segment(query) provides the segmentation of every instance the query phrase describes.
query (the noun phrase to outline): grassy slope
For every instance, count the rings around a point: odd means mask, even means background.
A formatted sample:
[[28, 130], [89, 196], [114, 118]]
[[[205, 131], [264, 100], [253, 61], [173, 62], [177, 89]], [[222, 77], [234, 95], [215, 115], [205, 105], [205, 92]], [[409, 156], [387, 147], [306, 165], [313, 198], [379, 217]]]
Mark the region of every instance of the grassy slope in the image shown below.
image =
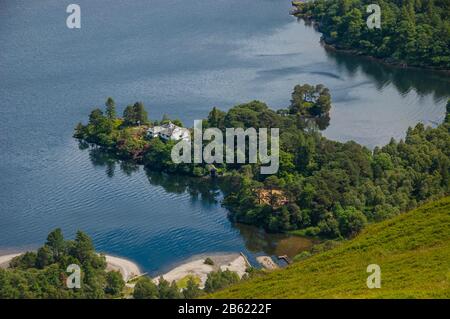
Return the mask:
[[[450, 196], [441, 200], [429, 203], [417, 209], [386, 221], [369, 226], [356, 238], [332, 250], [319, 254], [281, 270], [249, 280], [214, 294], [212, 298], [450, 298]], [[382, 289], [368, 289], [366, 285], [367, 276], [366, 267], [373, 263], [381, 266]]]

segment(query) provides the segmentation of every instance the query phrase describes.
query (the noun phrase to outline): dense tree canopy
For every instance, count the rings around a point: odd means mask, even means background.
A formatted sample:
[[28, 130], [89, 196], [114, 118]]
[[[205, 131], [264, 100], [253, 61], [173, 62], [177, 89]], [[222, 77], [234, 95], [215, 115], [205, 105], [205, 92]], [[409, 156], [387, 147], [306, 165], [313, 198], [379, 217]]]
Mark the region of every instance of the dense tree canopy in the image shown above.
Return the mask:
[[[10, 299], [25, 298], [109, 298], [121, 295], [124, 284], [122, 277], [119, 272], [106, 272], [106, 262], [104, 256], [96, 254], [91, 239], [84, 233], [78, 230], [75, 240], [65, 240], [60, 229], [56, 229], [49, 234], [45, 244], [35, 252], [27, 252], [13, 259], [10, 264], [10, 269], [0, 269], [0, 298]], [[77, 264], [81, 270], [81, 287], [69, 289], [66, 284], [66, 280], [71, 273], [67, 273], [67, 267], [72, 264]]]
[[295, 86], [292, 96], [291, 104], [288, 111], [292, 114], [299, 114], [304, 116], [313, 117], [317, 117], [324, 116], [328, 114], [331, 108], [331, 97], [328, 89], [322, 85], [313, 86], [307, 84], [303, 85], [299, 85]]
[[[285, 109], [272, 110], [264, 102], [256, 101], [237, 105], [225, 112], [214, 107], [203, 123], [203, 128], [218, 127], [224, 134], [226, 128], [280, 128], [280, 167], [277, 173], [269, 176], [260, 174], [261, 163], [249, 164], [248, 157], [246, 163], [214, 163], [214, 170], [225, 186], [223, 205], [230, 210], [229, 216], [234, 221], [261, 226], [272, 233], [289, 231], [304, 235], [335, 237], [350, 237], [362, 229], [366, 223], [384, 219], [413, 208], [424, 201], [446, 195], [449, 191], [450, 165], [449, 102], [444, 122], [436, 128], [426, 127], [421, 123], [407, 130], [405, 139], [398, 141], [393, 140], [385, 146], [370, 150], [352, 141], [344, 143], [328, 140], [316, 129], [321, 127], [317, 120], [327, 118], [331, 103], [330, 93], [324, 86], [298, 85], [294, 89], [290, 106]], [[75, 133], [76, 137], [110, 148], [117, 154], [145, 165], [147, 169], [201, 177], [210, 174], [211, 167], [206, 164], [176, 164], [171, 159], [171, 151], [176, 142], [145, 138], [145, 128], [129, 127], [121, 123], [122, 119], [110, 120], [103, 115], [101, 110], [93, 110], [88, 126], [78, 125]], [[55, 256], [44, 248], [37, 257], [40, 263], [48, 265]], [[107, 121], [113, 128], [109, 134], [104, 133]]]
[[198, 285], [195, 281], [193, 277], [188, 278], [187, 287], [183, 290], [183, 294], [184, 298], [189, 299], [193, 299], [198, 297], [202, 294], [202, 290], [200, 289]]
[[133, 297], [136, 299], [158, 299], [159, 297], [159, 293], [157, 285], [151, 280], [151, 278], [145, 276], [141, 278], [140, 278], [136, 284], [133, 293]]
[[[427, 67], [450, 70], [450, 2], [446, 0], [381, 0], [374, 2], [370, 0], [317, 0], [299, 4], [298, 15], [316, 20], [326, 42], [338, 48], [345, 49], [352, 49], [364, 54], [380, 58], [388, 62], [392, 62], [414, 66]], [[378, 4], [381, 8], [381, 28], [369, 29], [365, 23], [370, 13], [366, 13], [367, 6], [373, 3]]]
[[180, 289], [174, 280], [171, 284], [161, 276], [158, 280], [157, 284], [150, 278], [146, 276], [142, 276], [137, 282], [134, 289], [133, 294], [134, 299], [179, 299], [183, 298], [190, 299], [198, 297], [202, 292], [198, 285], [191, 276], [187, 282], [187, 287], [183, 289]]
[[[231, 212], [230, 216], [233, 220], [262, 226], [270, 231], [295, 231], [300, 234], [324, 236], [328, 237], [351, 236], [361, 230], [367, 222], [381, 220], [416, 207], [419, 203], [448, 194], [450, 189], [450, 123], [447, 114], [444, 123], [435, 128], [425, 127], [422, 123], [408, 130], [404, 140], [396, 141], [392, 139], [390, 143], [383, 147], [377, 147], [372, 151], [354, 142], [342, 143], [328, 140], [315, 132], [307, 132], [286, 122], [281, 126], [280, 145], [280, 169], [277, 174], [269, 177], [259, 174], [259, 170], [247, 165], [239, 167], [237, 172], [226, 177], [231, 185], [231, 191], [225, 195], [224, 204]], [[280, 200], [284, 201], [284, 206], [276, 205]]]
[[129, 126], [148, 123], [148, 116], [147, 112], [144, 107], [143, 103], [139, 102], [137, 102], [133, 105], [128, 105], [125, 109], [123, 114], [124, 124]]
[[106, 114], [108, 118], [108, 119], [113, 120], [115, 119], [117, 115], [116, 114], [115, 102], [110, 96], [105, 103], [106, 109]]
[[205, 283], [205, 289], [204, 287], [205, 292], [210, 293], [224, 288], [230, 285], [237, 283], [240, 279], [237, 273], [227, 270], [223, 271], [219, 270], [208, 273], [207, 279]]

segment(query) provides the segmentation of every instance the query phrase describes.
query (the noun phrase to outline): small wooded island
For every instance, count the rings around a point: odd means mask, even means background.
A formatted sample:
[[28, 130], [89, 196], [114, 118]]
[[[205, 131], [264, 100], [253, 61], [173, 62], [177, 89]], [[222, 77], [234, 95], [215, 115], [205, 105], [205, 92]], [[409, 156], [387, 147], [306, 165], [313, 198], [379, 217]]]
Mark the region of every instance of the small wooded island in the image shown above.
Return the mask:
[[[259, 164], [216, 164], [213, 171], [227, 183], [223, 205], [228, 209], [231, 220], [262, 227], [271, 232], [289, 232], [294, 234], [330, 238], [352, 237], [368, 223], [385, 219], [414, 208], [425, 201], [449, 195], [450, 183], [450, 100], [447, 106], [447, 112], [443, 123], [436, 128], [426, 127], [420, 123], [408, 130], [404, 140], [397, 141], [393, 139], [385, 147], [377, 147], [372, 151], [352, 141], [344, 143], [329, 140], [321, 135], [317, 128], [323, 127], [323, 119], [327, 123], [331, 102], [330, 94], [324, 86], [299, 85], [295, 87], [290, 106], [286, 109], [272, 110], [265, 103], [258, 101], [237, 105], [225, 112], [214, 107], [203, 123], [203, 128], [216, 127], [223, 130], [228, 127], [280, 128], [280, 167], [278, 173], [271, 175], [260, 174]], [[180, 129], [183, 125], [177, 120], [150, 121], [142, 103], [126, 106], [121, 119], [117, 117], [114, 102], [110, 97], [106, 103], [106, 112], [96, 109], [91, 112], [88, 125], [77, 124], [74, 136], [82, 143], [90, 143], [105, 148], [124, 160], [137, 162], [151, 169], [174, 174], [184, 174], [201, 177], [210, 175], [210, 167], [206, 164], [174, 164], [171, 159], [171, 149], [177, 141], [167, 137], [148, 136], [148, 132], [154, 132], [150, 127], [173, 125]]]

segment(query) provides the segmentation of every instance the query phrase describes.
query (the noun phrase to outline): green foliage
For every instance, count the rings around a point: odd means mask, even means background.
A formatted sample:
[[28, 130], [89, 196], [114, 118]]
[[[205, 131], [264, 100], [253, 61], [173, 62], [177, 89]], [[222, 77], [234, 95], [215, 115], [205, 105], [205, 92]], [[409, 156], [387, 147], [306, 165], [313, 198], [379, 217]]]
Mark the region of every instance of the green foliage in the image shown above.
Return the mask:
[[42, 269], [48, 266], [54, 262], [53, 257], [53, 255], [51, 249], [46, 245], [44, 245], [44, 246], [38, 249], [35, 268]]
[[149, 277], [144, 276], [139, 279], [134, 288], [133, 295], [134, 299], [158, 299], [159, 297], [158, 287], [156, 285]]
[[173, 163], [171, 157], [171, 152], [172, 148], [175, 143], [173, 142], [165, 142], [158, 138], [150, 140], [148, 151], [144, 154], [144, 161], [147, 165], [156, 170], [175, 171], [177, 167], [177, 164]]
[[137, 102], [133, 105], [128, 105], [125, 109], [123, 114], [124, 124], [124, 125], [131, 126], [139, 124], [140, 125], [147, 124], [148, 122], [148, 114], [145, 109], [143, 103], [139, 102]]
[[346, 1], [338, 0], [317, 0], [299, 4], [299, 16], [314, 19], [317, 23], [325, 41], [340, 49], [351, 49], [363, 54], [373, 56], [389, 62], [394, 62], [399, 64], [450, 70], [450, 3], [446, 1], [414, 1], [380, 0], [376, 2], [381, 8], [381, 29], [369, 29], [366, 24], [367, 17], [366, 8], [371, 2], [363, 0]]
[[192, 172], [193, 176], [198, 177], [204, 176], [205, 175], [204, 170], [202, 167], [197, 166], [195, 167], [194, 167]]
[[450, 124], [450, 100], [448, 100], [446, 107], [446, 112], [445, 123]]
[[303, 85], [296, 85], [292, 94], [291, 104], [288, 111], [292, 114], [297, 114], [309, 117], [319, 117], [328, 115], [331, 108], [331, 97], [328, 89], [322, 85], [313, 86], [307, 84]]
[[71, 250], [73, 256], [83, 264], [90, 262], [92, 257], [95, 256], [94, 251], [94, 247], [91, 238], [86, 234], [80, 231], [77, 231], [75, 240]]
[[108, 119], [112, 120], [116, 119], [117, 115], [116, 112], [115, 101], [110, 97], [109, 96], [106, 102], [105, 101], [106, 111], [106, 115]]
[[[450, 196], [440, 200], [429, 203], [415, 210], [403, 214], [386, 221], [370, 225], [354, 239], [341, 243], [331, 242], [328, 248], [324, 247], [323, 251], [308, 257], [305, 254], [295, 259], [301, 259], [284, 269], [275, 271], [246, 280], [209, 296], [213, 298], [334, 298], [399, 298], [403, 299], [414, 298], [450, 298], [450, 278], [448, 274], [450, 255]], [[382, 277], [382, 289], [367, 289], [366, 280], [369, 274], [366, 270], [369, 264], [377, 264], [381, 267]]]
[[208, 273], [207, 279], [205, 285], [204, 292], [210, 293], [224, 288], [230, 285], [237, 283], [240, 279], [237, 273], [227, 270], [223, 271], [219, 270]]
[[[119, 295], [125, 284], [120, 274], [115, 272], [107, 273], [105, 257], [96, 254], [90, 238], [79, 230], [74, 241], [65, 241], [61, 229], [56, 229], [49, 234], [45, 245], [41, 247], [36, 252], [27, 252], [13, 259], [10, 265], [10, 269], [0, 269], [0, 298], [99, 298]], [[78, 264], [81, 269], [81, 289], [70, 289], [66, 288], [67, 268], [69, 264]]]
[[111, 271], [107, 273], [106, 278], [106, 282], [105, 293], [109, 294], [113, 296], [119, 296], [125, 286], [125, 283], [120, 272], [118, 271]]
[[210, 258], [209, 257], [205, 259], [204, 264], [209, 265], [214, 265], [214, 261]]
[[180, 127], [183, 127], [183, 123], [178, 119], [170, 119], [168, 115], [164, 114], [162, 120], [158, 122], [159, 121], [155, 121], [154, 125], [161, 125], [165, 124], [172, 123]]
[[[234, 174], [233, 185], [226, 194], [223, 203], [231, 212], [230, 216], [234, 221], [261, 226], [271, 232], [289, 231], [303, 235], [336, 238], [341, 236], [351, 237], [361, 230], [367, 222], [380, 221], [416, 207], [427, 200], [441, 197], [450, 193], [450, 137], [449, 124], [446, 120], [436, 128], [426, 127], [422, 124], [408, 130], [405, 139], [398, 142], [394, 140], [382, 148], [377, 147], [372, 152], [354, 142], [341, 143], [328, 140], [313, 132], [304, 131], [284, 117], [280, 128], [281, 164], [278, 173], [269, 177], [256, 174]], [[284, 206], [276, 205], [280, 197], [287, 200]], [[268, 194], [265, 200], [261, 200], [261, 192]]]
[[193, 299], [197, 298], [202, 294], [202, 290], [200, 289], [198, 284], [195, 280], [195, 278], [191, 276], [188, 280], [187, 285], [187, 286], [183, 291], [183, 295], [185, 299]]
[[339, 229], [340, 234], [346, 237], [349, 237], [358, 233], [364, 228], [367, 223], [367, 218], [362, 212], [357, 210], [353, 207], [349, 207], [346, 209], [339, 208], [336, 212], [337, 217], [338, 221]]
[[182, 294], [175, 281], [174, 280], [171, 284], [161, 276], [159, 279], [158, 286], [159, 299], [180, 299], [182, 298]]
[[62, 232], [60, 228], [59, 228], [53, 231], [48, 235], [46, 244], [44, 245], [48, 246], [51, 251], [53, 255], [53, 260], [54, 260], [58, 261], [63, 254], [65, 254], [66, 247], [64, 239]]
[[294, 257], [293, 261], [296, 262], [301, 261], [308, 258], [312, 255], [311, 252], [307, 251], [304, 251]]
[[88, 125], [84, 126], [80, 123], [76, 126], [75, 130], [74, 137], [80, 139], [88, 141], [86, 142], [95, 143], [101, 145], [108, 146], [112, 145], [113, 141], [111, 135], [114, 129], [114, 121], [103, 115], [103, 112], [99, 109], [94, 109], [91, 113], [89, 117], [89, 121]]
[[[105, 104], [106, 108], [105, 115], [101, 109], [94, 109], [89, 116], [89, 122], [86, 126], [80, 123], [75, 127], [74, 137], [84, 142], [93, 143], [108, 148], [113, 148], [117, 149], [117, 154], [134, 159], [142, 156], [143, 151], [147, 146], [147, 142], [143, 137], [148, 120], [148, 116], [143, 104], [138, 102], [125, 108], [123, 119], [117, 118], [115, 102], [112, 98], [108, 98]], [[143, 125], [141, 130], [139, 127], [133, 127], [138, 124]]]
[[185, 288], [181, 291], [174, 280], [171, 284], [161, 276], [158, 280], [158, 284], [155, 284], [152, 279], [146, 276], [142, 276], [137, 282], [134, 288], [133, 295], [134, 299], [179, 299], [184, 298], [191, 299], [196, 298], [202, 294], [202, 292], [195, 277], [190, 276], [187, 281]]
[[12, 259], [10, 263], [10, 267], [12, 268], [23, 269], [27, 269], [31, 268], [36, 267], [37, 263], [37, 256], [36, 252], [25, 252], [25, 253]]
[[[303, 235], [335, 238], [353, 236], [363, 228], [365, 224], [385, 219], [414, 208], [425, 201], [448, 195], [450, 190], [450, 139], [449, 100], [446, 118], [442, 124], [435, 128], [425, 127], [422, 123], [408, 130], [404, 140], [392, 141], [383, 147], [377, 147], [372, 151], [354, 142], [341, 143], [325, 139], [315, 128], [327, 122], [327, 118], [330, 107], [330, 94], [324, 86], [299, 85], [294, 88], [290, 109], [273, 111], [264, 102], [256, 101], [237, 105], [226, 112], [213, 108], [204, 122], [204, 127], [218, 127], [224, 131], [226, 127], [243, 128], [280, 128], [280, 168], [277, 174], [269, 176], [259, 174], [260, 163], [253, 164], [248, 162], [239, 164], [214, 164], [219, 176], [227, 183], [223, 204], [230, 212], [229, 217], [234, 221], [260, 226], [271, 232], [283, 232], [288, 231]], [[77, 124], [74, 135], [82, 140], [108, 147], [118, 156], [143, 164], [151, 170], [202, 177], [209, 175], [210, 167], [204, 164], [175, 164], [170, 157], [175, 141], [164, 141], [158, 138], [148, 140], [145, 136], [147, 127], [128, 127], [136, 122], [136, 110], [144, 107], [139, 102], [125, 110], [123, 125], [121, 119], [110, 120], [98, 109], [92, 111], [88, 125]], [[352, 10], [354, 2], [347, 2], [335, 8], [339, 11]], [[52, 261], [44, 260], [48, 257], [43, 250], [39, 258], [45, 264]], [[349, 18], [348, 23], [357, 29], [355, 22]], [[358, 15], [354, 9], [353, 14]]]
[[85, 126], [80, 122], [76, 125], [75, 130], [73, 137], [79, 139], [84, 139], [86, 138], [85, 134], [86, 132]]
[[224, 122], [226, 113], [222, 111], [215, 107], [213, 107], [212, 111], [209, 113], [207, 121], [211, 128], [212, 127], [223, 129], [225, 128]]
[[103, 111], [97, 108], [92, 111], [91, 112], [89, 116], [89, 124], [96, 126], [97, 125], [101, 124], [101, 122], [104, 118]]

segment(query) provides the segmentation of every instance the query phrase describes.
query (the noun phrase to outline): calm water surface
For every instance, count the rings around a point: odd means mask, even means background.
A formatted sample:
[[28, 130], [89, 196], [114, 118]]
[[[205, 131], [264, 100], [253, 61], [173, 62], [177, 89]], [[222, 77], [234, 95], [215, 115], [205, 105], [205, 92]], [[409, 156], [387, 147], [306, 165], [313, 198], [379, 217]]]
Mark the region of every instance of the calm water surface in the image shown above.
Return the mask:
[[253, 259], [258, 254], [276, 255], [285, 252], [292, 255], [309, 246], [304, 240], [269, 235], [253, 228], [232, 225], [226, 218], [226, 212], [220, 205], [221, 193], [216, 189], [181, 178], [146, 172], [141, 168], [115, 162], [87, 150], [82, 151], [71, 137], [74, 125], [79, 121], [86, 121], [90, 109], [103, 104], [107, 96], [113, 96], [120, 107], [138, 100], [145, 102], [151, 118], [158, 119], [164, 114], [179, 118], [190, 127], [194, 119], [204, 118], [212, 105], [226, 109], [237, 103], [259, 98], [275, 108], [287, 106], [293, 86], [299, 83], [323, 83], [331, 89], [334, 103], [330, 127], [323, 133], [328, 137], [343, 141], [352, 139], [371, 147], [385, 143], [392, 137], [401, 138], [408, 126], [420, 122], [433, 125], [443, 119], [446, 99], [450, 96], [450, 79], [437, 73], [386, 67], [362, 58], [327, 52], [319, 44], [320, 35], [311, 28], [289, 16], [290, 0], [246, 0], [136, 1], [77, 0], [82, 9], [82, 30], [68, 30], [65, 25], [65, 1], [41, 1], [5, 0], [0, 2], [0, 177], [0, 252], [36, 247], [43, 242], [47, 233], [55, 227], [61, 227], [70, 238], [78, 228], [92, 235], [98, 249], [134, 260], [146, 271], [155, 273], [190, 256], [207, 252], [243, 251]]

